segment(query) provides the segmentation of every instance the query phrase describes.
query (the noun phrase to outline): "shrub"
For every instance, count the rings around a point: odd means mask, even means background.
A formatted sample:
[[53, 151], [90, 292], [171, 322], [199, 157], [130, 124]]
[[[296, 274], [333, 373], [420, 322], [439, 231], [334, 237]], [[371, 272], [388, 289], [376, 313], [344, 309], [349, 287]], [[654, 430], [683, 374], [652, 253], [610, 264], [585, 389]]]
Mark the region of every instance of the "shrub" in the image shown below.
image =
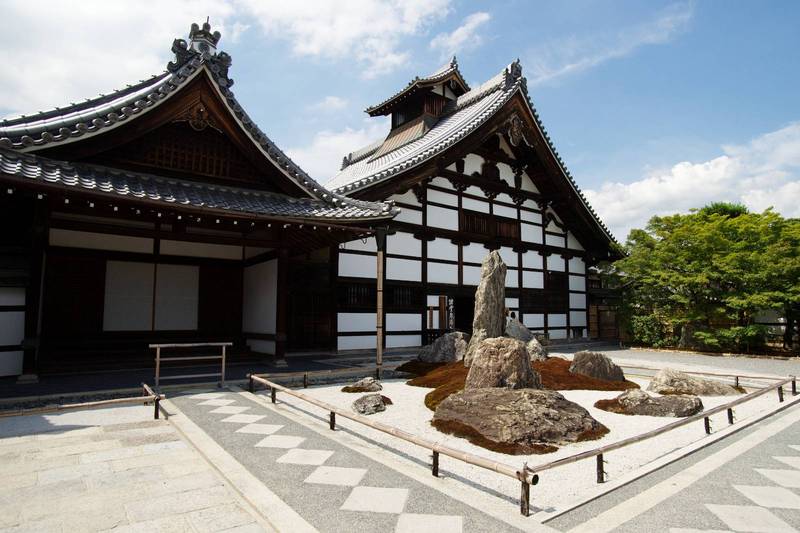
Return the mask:
[[651, 315], [632, 316], [630, 319], [631, 332], [635, 343], [655, 347], [664, 347], [674, 344], [674, 339], [668, 334], [666, 329], [658, 317]]

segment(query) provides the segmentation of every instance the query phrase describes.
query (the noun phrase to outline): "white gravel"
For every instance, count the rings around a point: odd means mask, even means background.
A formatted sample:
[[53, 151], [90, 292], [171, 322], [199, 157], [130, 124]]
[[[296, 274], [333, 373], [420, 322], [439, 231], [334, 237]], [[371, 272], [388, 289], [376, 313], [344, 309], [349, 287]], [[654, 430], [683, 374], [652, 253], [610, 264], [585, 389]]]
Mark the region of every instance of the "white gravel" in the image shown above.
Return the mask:
[[[394, 402], [386, 411], [372, 415], [371, 419], [402, 429], [431, 441], [517, 467], [526, 462], [531, 467], [634, 436], [670, 423], [677, 419], [642, 416], [629, 416], [603, 411], [592, 407], [597, 400], [614, 398], [620, 392], [582, 391], [561, 391], [566, 398], [586, 408], [592, 416], [609, 428], [609, 434], [598, 440], [567, 445], [550, 454], [525, 456], [515, 456], [493, 452], [474, 445], [464, 439], [441, 433], [430, 425], [433, 413], [424, 406], [424, 396], [433, 389], [406, 385], [404, 380], [383, 381], [383, 394]], [[580, 500], [596, 489], [595, 459], [591, 458], [541, 473], [539, 484], [532, 488], [532, 504], [535, 510], [555, 510]], [[706, 437], [702, 420], [641, 443], [605, 455], [608, 479], [612, 480], [676, 450]], [[514, 503], [518, 502], [519, 486], [517, 480], [444, 456], [440, 456], [440, 475], [455, 478]], [[430, 465], [430, 451], [352, 421], [339, 417], [337, 424], [369, 439], [387, 449], [398, 451]], [[306, 394], [347, 410], [359, 394], [341, 393], [341, 384], [308, 388]], [[736, 420], [741, 421], [775, 407], [778, 395], [769, 393], [735, 408]], [[327, 418], [327, 413], [301, 400], [285, 394], [279, 394], [280, 401]], [[706, 409], [728, 402], [734, 397], [701, 397]], [[713, 429], [720, 429], [728, 425], [726, 413], [711, 416]], [[646, 388], [648, 380], [630, 377], [633, 381]]]

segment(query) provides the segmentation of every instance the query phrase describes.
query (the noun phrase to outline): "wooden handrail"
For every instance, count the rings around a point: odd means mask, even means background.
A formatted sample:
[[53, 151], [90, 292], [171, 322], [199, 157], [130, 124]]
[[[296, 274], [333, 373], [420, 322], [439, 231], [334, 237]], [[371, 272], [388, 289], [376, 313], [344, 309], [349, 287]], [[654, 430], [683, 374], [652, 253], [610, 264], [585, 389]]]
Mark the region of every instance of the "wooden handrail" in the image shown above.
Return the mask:
[[202, 347], [212, 347], [231, 346], [234, 344], [231, 342], [211, 342], [209, 343], [178, 343], [156, 344], [148, 344], [149, 348], [179, 348]]
[[166, 397], [162, 394], [160, 395], [153, 392], [150, 388], [143, 384], [147, 393], [143, 396], [133, 397], [117, 398], [70, 404], [60, 404], [24, 409], [9, 410], [0, 412], [0, 418], [7, 417], [28, 415], [71, 410], [92, 408], [109, 405], [130, 404], [147, 403], [160, 401]]
[[[220, 376], [220, 387], [225, 387], [226, 351], [228, 347], [233, 346], [233, 342], [213, 342], [209, 343], [182, 343], [150, 344], [149, 348], [156, 350], [155, 365], [155, 386], [158, 390], [161, 379], [188, 379], [192, 378]], [[177, 375], [161, 377], [161, 363], [175, 361], [188, 361], [211, 360], [221, 359], [221, 369], [219, 373], [211, 374], [207, 373], [197, 374]], [[194, 347], [221, 347], [221, 354], [218, 356], [181, 356], [161, 358], [161, 350], [165, 348], [192, 348]]]

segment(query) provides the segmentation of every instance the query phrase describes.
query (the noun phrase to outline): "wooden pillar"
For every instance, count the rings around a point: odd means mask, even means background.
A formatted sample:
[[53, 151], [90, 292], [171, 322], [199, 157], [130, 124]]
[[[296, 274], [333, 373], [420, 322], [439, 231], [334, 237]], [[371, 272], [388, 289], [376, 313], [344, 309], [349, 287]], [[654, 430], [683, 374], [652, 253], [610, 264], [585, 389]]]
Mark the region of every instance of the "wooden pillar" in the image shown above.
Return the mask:
[[29, 279], [25, 294], [25, 339], [23, 343], [23, 366], [22, 373], [17, 382], [38, 382], [37, 375], [40, 361], [42, 329], [43, 302], [46, 268], [46, 251], [48, 235], [49, 210], [45, 200], [34, 201], [34, 208], [32, 224], [32, 233], [31, 252], [29, 258]]
[[276, 322], [275, 345], [275, 352], [276, 358], [284, 358], [286, 350], [288, 315], [288, 280], [289, 254], [287, 248], [280, 248], [278, 251], [277, 292], [276, 305]]
[[384, 270], [384, 258], [386, 247], [386, 230], [382, 228], [376, 231], [375, 236], [377, 248], [377, 254], [376, 258], [377, 264], [376, 291], [376, 375], [380, 379], [382, 370], [384, 338], [384, 314], [383, 295], [384, 279], [385, 275]]

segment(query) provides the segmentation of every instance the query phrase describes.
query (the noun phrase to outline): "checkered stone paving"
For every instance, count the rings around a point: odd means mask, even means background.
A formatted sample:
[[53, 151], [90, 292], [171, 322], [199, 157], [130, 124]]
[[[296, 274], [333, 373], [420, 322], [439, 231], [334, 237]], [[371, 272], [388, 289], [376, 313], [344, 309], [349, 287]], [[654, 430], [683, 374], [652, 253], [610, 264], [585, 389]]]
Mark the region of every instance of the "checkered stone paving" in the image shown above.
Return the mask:
[[[242, 394], [231, 392], [212, 392], [171, 397], [180, 410], [308, 522], [321, 531], [365, 531], [415, 533], [505, 532], [518, 530], [511, 526], [414, 480], [337, 442], [336, 433], [324, 436]], [[517, 512], [515, 505], [509, 503], [509, 512]]]

